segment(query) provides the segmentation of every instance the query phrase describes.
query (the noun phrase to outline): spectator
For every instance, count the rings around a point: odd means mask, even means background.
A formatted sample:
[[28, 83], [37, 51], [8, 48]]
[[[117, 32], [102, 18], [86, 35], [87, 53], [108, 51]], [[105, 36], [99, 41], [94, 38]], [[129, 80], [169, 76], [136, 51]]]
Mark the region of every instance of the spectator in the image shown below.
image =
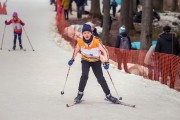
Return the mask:
[[159, 80], [159, 71], [157, 65], [157, 60], [156, 60], [154, 52], [155, 50], [156, 45], [152, 45], [147, 52], [145, 57], [144, 62], [148, 69], [148, 78], [152, 80]]
[[63, 0], [62, 3], [62, 4], [64, 11], [64, 16], [65, 20], [66, 20], [70, 19], [68, 17], [68, 12], [69, 8], [70, 0]]
[[122, 69], [121, 65], [123, 62], [124, 66], [123, 64], [125, 72], [129, 73], [128, 71], [127, 62], [128, 52], [126, 51], [131, 49], [131, 41], [129, 36], [127, 35], [126, 30], [124, 26], [122, 26], [121, 28], [120, 26], [119, 33], [120, 33], [117, 37], [115, 48], [120, 48], [120, 51], [119, 49], [117, 53], [118, 57], [117, 55], [118, 65], [118, 69], [122, 70], [120, 69]]
[[97, 32], [96, 25], [94, 24], [91, 25], [92, 34], [97, 37], [99, 37], [99, 34]]
[[129, 36], [127, 35], [126, 30], [124, 26], [123, 26], [119, 28], [119, 35], [117, 37], [116, 43], [115, 47], [117, 48], [129, 50], [131, 49], [131, 41]]
[[86, 0], [76, 0], [77, 10], [77, 17], [78, 19], [82, 18], [82, 14], [85, 1]]
[[69, 9], [71, 15], [73, 15], [72, 12], [72, 4], [74, 0], [70, 0]]
[[84, 6], [85, 4], [87, 7], [88, 3], [87, 5], [87, 0], [85, 0], [84, 2]]
[[[137, 23], [141, 23], [142, 19], [142, 11], [138, 11], [140, 12], [135, 12], [133, 18], [133, 22]], [[153, 11], [153, 20], [158, 19], [156, 20], [160, 21], [160, 15], [155, 11]]]
[[162, 29], [165, 31], [161, 34], [160, 35], [157, 41], [157, 44], [155, 48], [155, 52], [165, 53], [168, 54], [172, 54], [177, 55], [179, 52], [179, 43], [176, 37], [176, 34], [174, 33], [169, 32], [171, 31], [171, 27], [170, 26], [166, 26]]
[[84, 23], [90, 25], [91, 27], [92, 33], [95, 37], [99, 37], [99, 34], [97, 32], [96, 25], [91, 22], [86, 22], [88, 23]]
[[116, 13], [117, 2], [114, 0], [113, 0], [110, 5], [112, 8], [113, 13], [113, 17], [115, 17]]
[[161, 73], [161, 83], [167, 85], [169, 80], [170, 84], [170, 87], [173, 88], [174, 88], [175, 78], [176, 75], [174, 74], [176, 73], [175, 68], [177, 65], [173, 64], [174, 63], [173, 58], [174, 57], [168, 54], [178, 55], [179, 51], [179, 44], [177, 39], [175, 33], [171, 33], [171, 27], [169, 26], [165, 26], [163, 29], [164, 31], [159, 37], [157, 41], [156, 47], [155, 48], [155, 52], [163, 53], [165, 54], [158, 54], [158, 60], [159, 69]]
[[53, 5], [51, 4], [55, 4], [55, 0], [50, 0], [50, 4]]

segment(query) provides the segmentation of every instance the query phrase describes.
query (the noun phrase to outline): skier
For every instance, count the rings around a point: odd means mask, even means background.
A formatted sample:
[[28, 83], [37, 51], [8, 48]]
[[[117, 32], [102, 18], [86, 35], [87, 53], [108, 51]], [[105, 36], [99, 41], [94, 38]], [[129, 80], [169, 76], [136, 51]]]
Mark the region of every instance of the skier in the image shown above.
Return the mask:
[[81, 102], [82, 96], [83, 98], [83, 94], [88, 78], [88, 76], [90, 68], [91, 67], [96, 77], [98, 82], [101, 86], [108, 100], [113, 103], [117, 103], [119, 102], [118, 99], [112, 96], [109, 89], [105, 79], [103, 75], [102, 68], [101, 68], [100, 53], [102, 52], [104, 56], [103, 66], [107, 71], [109, 69], [108, 54], [105, 48], [100, 41], [101, 40], [97, 37], [94, 37], [92, 34], [91, 26], [87, 24], [84, 24], [82, 30], [83, 38], [78, 40], [74, 53], [74, 54], [71, 60], [69, 60], [68, 65], [71, 66], [75, 60], [75, 56], [76, 57], [78, 52], [82, 53], [81, 54], [82, 62], [81, 60], [82, 66], [82, 74], [80, 80], [78, 92], [77, 97], [75, 97], [74, 102], [78, 103]]
[[7, 19], [5, 22], [6, 25], [10, 25], [12, 23], [14, 30], [14, 44], [12, 49], [15, 50], [16, 48], [16, 40], [18, 36], [20, 49], [23, 49], [21, 37], [22, 33], [22, 26], [26, 25], [22, 22], [23, 21], [19, 19], [18, 16], [17, 12], [14, 12], [12, 16], [14, 18], [12, 19], [7, 22]]

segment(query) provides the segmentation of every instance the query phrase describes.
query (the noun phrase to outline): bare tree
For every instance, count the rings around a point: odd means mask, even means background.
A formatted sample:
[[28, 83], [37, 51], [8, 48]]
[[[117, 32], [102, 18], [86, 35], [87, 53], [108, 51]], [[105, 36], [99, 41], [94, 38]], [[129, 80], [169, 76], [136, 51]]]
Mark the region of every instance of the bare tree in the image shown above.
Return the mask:
[[153, 9], [154, 9], [159, 12], [163, 12], [163, 4], [164, 0], [152, 0]]
[[103, 0], [103, 5], [105, 9], [104, 8], [103, 22], [103, 26], [102, 37], [101, 37], [103, 41], [104, 44], [107, 45], [111, 43], [109, 37], [109, 32], [110, 34], [109, 27], [110, 22], [109, 24], [110, 16], [110, 0]]
[[122, 0], [121, 5], [120, 19], [119, 22], [120, 22], [120, 26], [125, 25], [126, 31], [129, 32], [129, 6], [130, 0]]
[[133, 11], [137, 11], [138, 4], [137, 0], [132, 0], [133, 4], [132, 2], [133, 7]]
[[178, 9], [178, 0], [173, 0], [172, 3], [172, 11], [177, 11]]
[[91, 5], [90, 16], [92, 16], [94, 18], [101, 18], [102, 16], [100, 8], [100, 0], [91, 0]]
[[142, 16], [142, 21], [141, 34], [140, 39], [141, 45], [141, 49], [144, 50], [148, 50], [152, 44], [152, 0], [143, 0]]
[[164, 10], [169, 11], [176, 11], [178, 8], [178, 0], [164, 0]]
[[134, 12], [133, 8], [133, 4], [134, 4], [133, 0], [130, 0], [129, 3], [129, 22], [128, 27], [129, 31], [133, 29], [134, 29], [133, 20], [133, 10]]

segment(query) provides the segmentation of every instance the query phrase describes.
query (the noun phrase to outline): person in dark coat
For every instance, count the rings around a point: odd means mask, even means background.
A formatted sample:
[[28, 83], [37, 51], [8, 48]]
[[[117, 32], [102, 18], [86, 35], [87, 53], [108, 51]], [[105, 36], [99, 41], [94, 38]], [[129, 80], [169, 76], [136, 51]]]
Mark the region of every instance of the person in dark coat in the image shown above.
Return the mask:
[[[117, 55], [119, 56], [117, 56], [118, 64], [118, 69], [122, 70], [120, 69], [122, 69], [121, 65], [122, 67], [122, 63], [125, 64], [123, 65], [124, 67], [125, 72], [129, 73], [127, 65], [127, 60], [126, 62], [128, 55], [128, 49], [129, 51], [132, 47], [131, 46], [131, 41], [129, 36], [127, 35], [126, 30], [124, 26], [123, 26], [121, 27], [120, 27], [119, 31], [119, 35], [117, 37], [115, 48], [119, 48]], [[127, 41], [125, 46], [123, 42], [122, 44], [122, 40], [126, 40]], [[126, 51], [125, 49], [126, 47]]]
[[[170, 83], [170, 88], [174, 88], [175, 78], [177, 72], [175, 71], [175, 67], [178, 67], [174, 63], [173, 55], [178, 55], [179, 51], [179, 43], [174, 32], [173, 34], [171, 31], [171, 27], [170, 26], [166, 26], [162, 29], [165, 31], [161, 34], [160, 34], [155, 48], [155, 52], [163, 53], [165, 54], [160, 54], [156, 53], [158, 56], [158, 62], [159, 68], [161, 75], [161, 83], [167, 85], [169, 81]], [[172, 55], [169, 55], [170, 54]]]
[[177, 55], [179, 52], [179, 43], [176, 37], [176, 34], [174, 33], [169, 32], [171, 31], [171, 27], [170, 26], [166, 26], [162, 29], [165, 31], [161, 34], [160, 34], [158, 39], [157, 42], [155, 50], [155, 52], [170, 54]]
[[[140, 12], [134, 12], [133, 17], [133, 22], [137, 23], [141, 23], [142, 21], [142, 11], [138, 11]], [[155, 11], [153, 11], [153, 20], [158, 19], [156, 20], [160, 21], [160, 15]]]
[[128, 36], [126, 31], [125, 28], [126, 27], [120, 27], [119, 31], [119, 35], [117, 36], [116, 45], [115, 43], [115, 48], [120, 48], [121, 45], [122, 47], [121, 43], [122, 45], [121, 40], [123, 36], [124, 38], [127, 37], [128, 41], [129, 50], [132, 48], [131, 43], [130, 37]]
[[110, 5], [112, 8], [113, 13], [113, 17], [115, 17], [116, 13], [117, 2], [114, 0], [113, 0]]
[[72, 15], [72, 4], [74, 0], [70, 0], [69, 9], [70, 14]]
[[55, 4], [55, 0], [50, 0], [50, 4], [53, 5], [51, 4]]
[[82, 14], [84, 7], [83, 9], [85, 1], [86, 0], [75, 0], [77, 7], [77, 17], [78, 19], [82, 18]]
[[94, 25], [93, 23], [91, 27], [92, 31], [92, 34], [97, 37], [100, 37], [97, 31], [95, 23]]

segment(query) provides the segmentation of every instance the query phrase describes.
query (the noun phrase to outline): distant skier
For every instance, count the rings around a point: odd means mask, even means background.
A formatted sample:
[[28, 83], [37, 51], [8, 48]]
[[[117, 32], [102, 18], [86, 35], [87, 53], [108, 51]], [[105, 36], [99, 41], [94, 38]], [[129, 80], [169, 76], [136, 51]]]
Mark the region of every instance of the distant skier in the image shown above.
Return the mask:
[[77, 97], [75, 97], [74, 101], [77, 103], [81, 102], [82, 96], [83, 98], [83, 93], [87, 82], [90, 68], [91, 67], [96, 77], [98, 82], [101, 86], [105, 94], [107, 99], [113, 103], [117, 103], [119, 102], [117, 98], [113, 97], [110, 92], [109, 88], [103, 75], [102, 68], [101, 69], [100, 53], [102, 52], [104, 56], [103, 65], [106, 70], [108, 70], [109, 69], [108, 54], [105, 48], [98, 37], [94, 37], [92, 34], [91, 26], [87, 24], [84, 24], [82, 30], [83, 38], [78, 40], [77, 43], [77, 45], [74, 52], [73, 58], [70, 60], [69, 60], [68, 64], [70, 67], [73, 63], [78, 52], [79, 53], [80, 51], [82, 60], [81, 59], [82, 67], [82, 74], [80, 80], [78, 92]]
[[18, 36], [19, 42], [20, 49], [23, 49], [21, 37], [22, 33], [22, 26], [24, 26], [25, 25], [23, 21], [18, 18], [18, 16], [17, 12], [14, 12], [12, 16], [13, 18], [7, 22], [7, 19], [5, 22], [6, 25], [10, 25], [12, 23], [14, 30], [14, 44], [12, 49], [15, 50], [16, 48], [16, 40]]

